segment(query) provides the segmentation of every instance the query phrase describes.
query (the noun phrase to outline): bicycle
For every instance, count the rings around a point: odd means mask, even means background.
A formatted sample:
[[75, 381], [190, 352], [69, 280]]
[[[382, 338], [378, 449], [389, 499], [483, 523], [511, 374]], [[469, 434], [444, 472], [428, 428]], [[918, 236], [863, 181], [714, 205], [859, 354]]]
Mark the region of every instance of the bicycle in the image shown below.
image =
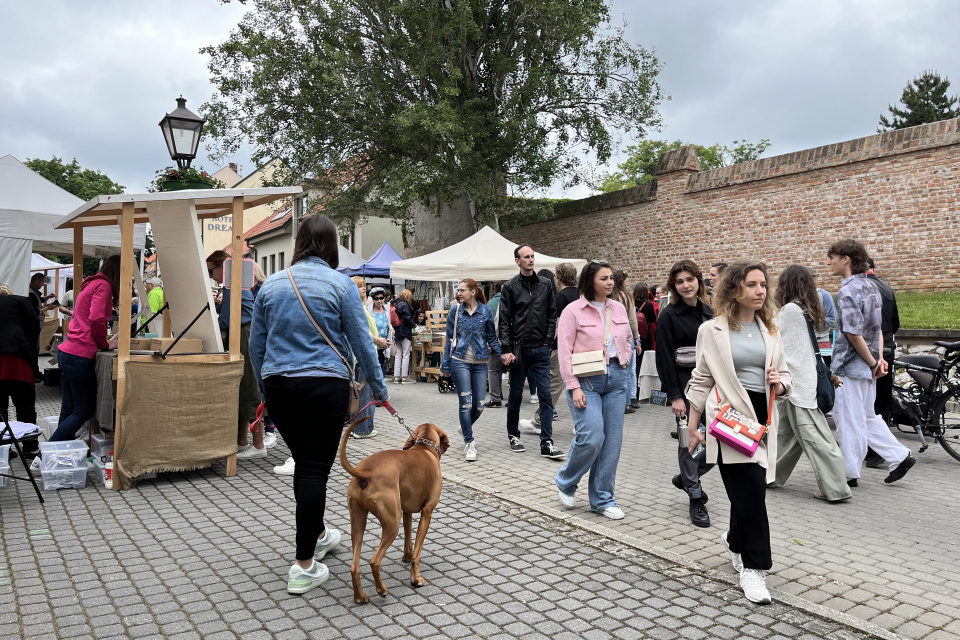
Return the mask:
[[[936, 439], [951, 457], [960, 461], [960, 380], [957, 376], [957, 369], [960, 364], [960, 342], [939, 342], [935, 345], [945, 348], [944, 358], [931, 354], [905, 355], [894, 361], [894, 368], [907, 371], [912, 380], [907, 387], [894, 386], [891, 421], [902, 432], [915, 432], [921, 440], [920, 453], [927, 449], [926, 436]], [[900, 426], [907, 426], [911, 429], [904, 429]]]

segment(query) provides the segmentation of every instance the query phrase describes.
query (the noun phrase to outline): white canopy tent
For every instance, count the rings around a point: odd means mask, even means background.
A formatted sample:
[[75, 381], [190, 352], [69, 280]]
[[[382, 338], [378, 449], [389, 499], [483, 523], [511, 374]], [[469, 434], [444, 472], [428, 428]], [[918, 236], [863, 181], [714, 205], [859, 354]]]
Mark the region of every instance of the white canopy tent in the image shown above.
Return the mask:
[[[507, 280], [519, 273], [514, 257], [515, 243], [505, 238], [488, 226], [484, 226], [477, 233], [462, 241], [436, 252], [414, 258], [391, 263], [390, 278], [403, 278], [411, 280], [442, 281], [454, 281], [466, 277], [481, 281]], [[535, 270], [545, 268], [553, 270], [559, 263], [570, 262], [578, 271], [586, 265], [586, 260], [554, 257], [535, 253]]]
[[343, 245], [338, 245], [339, 261], [339, 267], [348, 267], [357, 265], [365, 262], [363, 258], [346, 249]]
[[[83, 201], [37, 174], [11, 155], [0, 157], [0, 282], [6, 282], [18, 295], [27, 295], [32, 252], [73, 255], [73, 235], [71, 230], [55, 230], [54, 226], [60, 218], [81, 206]], [[120, 246], [120, 232], [116, 226], [89, 229], [84, 235], [83, 255], [94, 257], [102, 257], [118, 251]], [[146, 225], [136, 225], [134, 232], [134, 248], [143, 249]]]

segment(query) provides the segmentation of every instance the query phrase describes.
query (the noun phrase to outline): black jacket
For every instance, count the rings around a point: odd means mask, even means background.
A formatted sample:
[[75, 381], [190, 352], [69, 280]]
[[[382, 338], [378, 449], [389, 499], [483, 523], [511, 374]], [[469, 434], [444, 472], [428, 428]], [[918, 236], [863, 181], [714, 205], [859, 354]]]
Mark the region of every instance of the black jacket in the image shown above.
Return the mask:
[[[579, 298], [579, 294], [576, 286], [566, 286], [556, 293], [555, 298], [556, 316], [558, 321], [566, 306]], [[556, 337], [554, 337], [551, 346], [551, 350], [557, 350], [558, 346]]]
[[398, 299], [395, 305], [396, 312], [400, 320], [400, 325], [394, 328], [395, 333], [394, 340], [400, 340], [404, 339], [412, 341], [412, 328], [417, 325], [413, 318], [411, 307], [402, 299]]
[[555, 287], [547, 278], [537, 276], [537, 286], [530, 287], [519, 274], [503, 284], [499, 309], [499, 339], [504, 353], [511, 351], [514, 343], [521, 339], [526, 321], [533, 322], [521, 346], [527, 347], [551, 346], [555, 338], [557, 313], [555, 303]]
[[674, 353], [679, 347], [696, 346], [698, 331], [701, 324], [712, 319], [714, 315], [713, 310], [700, 299], [694, 307], [681, 302], [667, 305], [662, 311], [657, 321], [656, 334], [656, 358], [657, 370], [663, 389], [669, 400], [684, 396], [684, 390], [692, 375], [692, 368], [681, 368], [677, 366]]
[[12, 295], [0, 295], [0, 354], [15, 354], [28, 362], [35, 362], [35, 357], [33, 353], [33, 345], [40, 333], [40, 329], [32, 302], [27, 297]]
[[866, 275], [877, 287], [882, 299], [881, 320], [881, 327], [883, 339], [884, 349], [886, 353], [885, 357], [892, 358], [896, 347], [895, 340], [895, 335], [900, 327], [899, 315], [895, 296], [891, 287], [886, 283], [873, 274]]

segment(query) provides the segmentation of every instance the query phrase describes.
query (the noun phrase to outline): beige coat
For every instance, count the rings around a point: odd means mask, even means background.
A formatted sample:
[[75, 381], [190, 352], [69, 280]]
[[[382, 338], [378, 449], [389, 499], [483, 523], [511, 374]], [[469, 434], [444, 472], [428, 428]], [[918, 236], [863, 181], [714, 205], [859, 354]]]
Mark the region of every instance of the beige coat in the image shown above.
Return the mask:
[[[755, 419], [756, 415], [746, 390], [736, 376], [731, 350], [730, 327], [725, 317], [718, 317], [701, 325], [698, 331], [696, 350], [697, 363], [686, 389], [685, 394], [691, 405], [704, 413], [707, 426], [713, 422], [719, 410], [714, 387], [718, 388], [721, 402]], [[717, 463], [718, 447], [722, 450], [723, 461], [727, 464], [756, 462], [766, 469], [767, 483], [775, 481], [777, 452], [777, 436], [778, 414], [775, 402], [769, 431], [753, 456], [749, 457], [709, 436], [707, 438], [707, 463]], [[786, 365], [780, 333], [771, 334], [762, 322], [758, 322], [766, 350], [765, 363], [772, 361], [779, 371], [782, 383], [788, 396], [792, 388], [792, 379]], [[767, 388], [767, 401], [771, 391]]]

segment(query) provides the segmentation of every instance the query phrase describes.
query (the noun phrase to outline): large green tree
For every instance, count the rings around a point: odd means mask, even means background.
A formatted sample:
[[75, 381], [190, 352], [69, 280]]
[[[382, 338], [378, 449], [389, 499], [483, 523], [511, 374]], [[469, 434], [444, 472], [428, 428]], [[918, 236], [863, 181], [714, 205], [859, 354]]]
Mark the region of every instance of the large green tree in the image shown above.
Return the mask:
[[877, 132], [882, 132], [901, 129], [958, 117], [960, 113], [958, 106], [958, 97], [946, 95], [951, 83], [946, 77], [941, 77], [936, 71], [930, 70], [923, 73], [909, 82], [904, 89], [900, 101], [904, 108], [889, 104], [888, 109], [892, 117], [888, 119], [885, 115], [881, 115]]
[[25, 165], [51, 182], [85, 201], [102, 194], [122, 194], [125, 187], [113, 181], [105, 174], [96, 170], [82, 169], [75, 157], [70, 163], [64, 163], [62, 159], [55, 156], [48, 160], [36, 158], [25, 160]]
[[[608, 5], [602, 0], [257, 0], [225, 43], [204, 48], [217, 94], [202, 108], [217, 142], [214, 153], [227, 156], [249, 140], [255, 162], [280, 158], [279, 182], [314, 177], [328, 182], [327, 213], [373, 210], [405, 220], [417, 206], [461, 202], [474, 223], [493, 221], [508, 207], [509, 196], [562, 181], [569, 186], [583, 181], [590, 172], [584, 161], [591, 149], [602, 163], [610, 157], [618, 131], [640, 135], [659, 124], [658, 106], [662, 98], [657, 78], [661, 65], [653, 53], [627, 42], [621, 29], [611, 27]], [[463, 237], [472, 231], [472, 223], [458, 234]]]
[[[598, 187], [601, 192], [610, 192], [628, 188], [655, 181], [657, 168], [664, 153], [692, 144], [677, 140], [671, 142], [663, 140], [643, 140], [637, 144], [628, 146], [626, 150], [628, 158], [619, 164], [616, 171], [601, 174]], [[762, 139], [755, 144], [746, 140], [736, 140], [730, 146], [717, 144], [709, 146], [693, 144], [700, 161], [701, 170], [708, 170], [754, 160], [760, 157], [772, 144], [769, 139]]]

